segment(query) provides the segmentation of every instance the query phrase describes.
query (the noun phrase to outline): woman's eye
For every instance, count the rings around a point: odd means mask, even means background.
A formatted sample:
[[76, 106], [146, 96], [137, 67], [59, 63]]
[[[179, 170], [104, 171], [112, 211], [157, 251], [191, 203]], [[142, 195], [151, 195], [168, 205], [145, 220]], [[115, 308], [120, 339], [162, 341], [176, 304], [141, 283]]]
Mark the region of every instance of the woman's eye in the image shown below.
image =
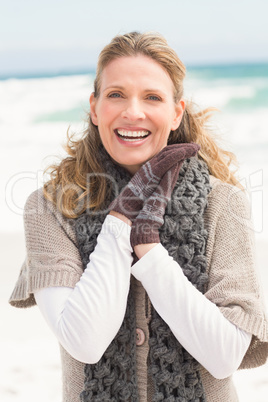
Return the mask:
[[107, 96], [110, 98], [120, 98], [121, 96], [121, 94], [119, 93], [112, 93]]
[[158, 96], [154, 95], [150, 95], [149, 94], [148, 99], [155, 101], [161, 101], [161, 98]]

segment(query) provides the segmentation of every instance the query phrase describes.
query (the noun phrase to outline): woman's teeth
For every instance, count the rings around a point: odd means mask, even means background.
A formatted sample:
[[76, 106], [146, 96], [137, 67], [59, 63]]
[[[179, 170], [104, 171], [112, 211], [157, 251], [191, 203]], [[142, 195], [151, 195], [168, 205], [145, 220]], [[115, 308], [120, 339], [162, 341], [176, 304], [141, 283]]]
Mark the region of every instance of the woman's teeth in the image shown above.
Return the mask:
[[140, 131], [134, 131], [120, 130], [116, 130], [117, 133], [120, 137], [122, 139], [125, 141], [136, 141], [148, 136], [149, 135], [149, 131], [142, 130]]

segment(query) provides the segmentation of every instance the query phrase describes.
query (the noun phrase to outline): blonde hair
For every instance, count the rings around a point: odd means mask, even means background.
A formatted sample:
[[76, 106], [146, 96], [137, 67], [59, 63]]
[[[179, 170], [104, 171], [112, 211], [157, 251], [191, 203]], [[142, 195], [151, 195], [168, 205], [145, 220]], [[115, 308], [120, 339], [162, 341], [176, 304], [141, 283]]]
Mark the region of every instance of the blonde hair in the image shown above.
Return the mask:
[[[54, 203], [64, 216], [71, 218], [76, 218], [87, 209], [99, 210], [102, 206], [110, 189], [103, 174], [104, 170], [98, 158], [98, 154], [101, 144], [98, 128], [93, 123], [88, 112], [88, 125], [81, 139], [75, 140], [73, 135], [67, 134], [66, 150], [69, 156], [65, 158], [57, 165], [50, 166], [46, 171], [50, 171], [50, 179], [44, 186], [44, 196]], [[114, 37], [110, 43], [103, 49], [99, 56], [94, 84], [94, 97], [99, 97], [102, 73], [105, 67], [113, 60], [121, 57], [143, 55], [147, 56], [159, 63], [168, 73], [174, 85], [174, 102], [179, 101], [183, 95], [183, 80], [185, 76], [186, 69], [174, 50], [170, 47], [165, 39], [160, 34], [153, 32], [142, 33], [132, 32], [127, 34]], [[216, 109], [210, 108], [200, 111], [196, 110], [192, 102], [186, 102], [186, 106], [182, 120], [178, 129], [170, 133], [168, 144], [191, 142], [199, 144], [201, 148], [198, 155], [202, 159], [207, 163], [210, 173], [224, 182], [239, 186], [238, 181], [230, 169], [231, 164], [237, 164], [234, 154], [220, 148], [217, 144], [207, 125], [210, 115]]]

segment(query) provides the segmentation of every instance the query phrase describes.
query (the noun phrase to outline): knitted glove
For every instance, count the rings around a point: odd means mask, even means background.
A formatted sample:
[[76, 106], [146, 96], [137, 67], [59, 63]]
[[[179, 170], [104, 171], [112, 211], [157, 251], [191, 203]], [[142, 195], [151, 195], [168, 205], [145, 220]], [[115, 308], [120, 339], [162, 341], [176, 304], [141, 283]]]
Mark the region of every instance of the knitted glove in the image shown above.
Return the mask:
[[139, 213], [131, 228], [130, 241], [133, 248], [139, 244], [156, 243], [160, 243], [159, 232], [159, 228], [163, 225], [166, 206], [171, 197], [172, 192], [177, 181], [180, 169], [183, 162], [182, 161], [172, 166], [170, 170], [166, 172], [155, 191], [153, 193], [145, 203], [142, 209]]
[[181, 165], [184, 159], [194, 156], [200, 148], [196, 143], [186, 143], [184, 144], [175, 144], [167, 146], [149, 161], [143, 165], [124, 188], [117, 198], [110, 204], [109, 209], [122, 214], [133, 222], [141, 210], [146, 199], [151, 196], [161, 181], [164, 175], [174, 166]]

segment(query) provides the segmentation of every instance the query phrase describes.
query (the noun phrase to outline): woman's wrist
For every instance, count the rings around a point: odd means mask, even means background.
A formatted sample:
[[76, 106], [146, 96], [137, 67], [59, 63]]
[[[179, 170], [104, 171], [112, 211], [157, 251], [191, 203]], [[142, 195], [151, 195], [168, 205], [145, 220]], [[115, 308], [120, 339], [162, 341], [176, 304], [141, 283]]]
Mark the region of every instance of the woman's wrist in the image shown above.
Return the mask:
[[127, 218], [127, 217], [120, 213], [112, 210], [113, 211], [110, 211], [109, 215], [115, 216], [117, 218], [126, 223], [130, 226], [132, 225], [132, 224], [131, 220]]
[[[159, 243], [149, 243], [147, 244], [141, 244], [137, 245], [134, 247], [134, 251], [136, 255], [139, 259], [141, 258], [154, 247]], [[132, 223], [127, 217], [120, 213], [112, 210], [109, 214], [116, 217], [117, 218], [128, 224], [130, 227], [132, 224]]]
[[141, 244], [137, 245], [134, 247], [134, 251], [136, 255], [139, 259], [141, 258], [148, 252], [158, 244], [160, 243], [149, 243], [147, 244]]

